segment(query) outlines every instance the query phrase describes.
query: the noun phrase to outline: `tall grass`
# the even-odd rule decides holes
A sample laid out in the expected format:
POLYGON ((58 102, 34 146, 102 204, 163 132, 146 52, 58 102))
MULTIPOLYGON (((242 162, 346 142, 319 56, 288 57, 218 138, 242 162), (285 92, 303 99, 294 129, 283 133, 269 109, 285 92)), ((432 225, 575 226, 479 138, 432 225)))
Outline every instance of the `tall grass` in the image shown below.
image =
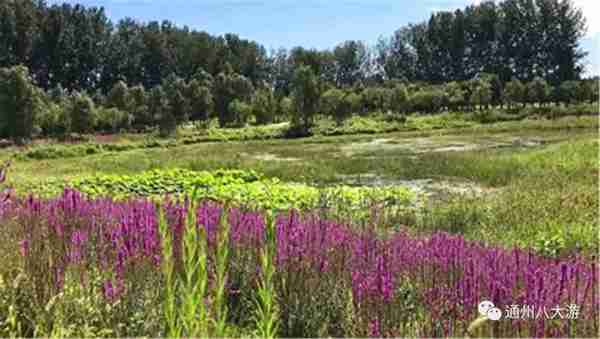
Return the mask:
POLYGON ((165 322, 165 332, 166 336, 174 338, 180 337, 183 333, 183 327, 180 323, 179 319, 177 301, 178 295, 177 291, 178 281, 175 269, 175 258, 173 255, 173 242, 171 233, 169 229, 169 225, 165 219, 163 210, 159 205, 159 224, 161 236, 162 258, 162 271, 164 278, 164 289, 165 293, 163 302, 165 322))
POLYGON ((214 323, 215 327, 214 331, 214 335, 218 337, 225 337, 226 335, 227 308, 226 299, 227 272, 229 249, 229 244, 230 228, 228 218, 229 209, 227 207, 222 210, 219 223, 219 229, 217 232, 217 241, 215 257, 215 293, 213 302, 214 310, 214 323))
POLYGON ((174 253, 173 236, 165 219, 163 209, 159 204, 159 224, 161 236, 162 258, 162 270, 165 281, 164 313, 166 328, 165 332, 167 336, 175 338, 183 336, 196 337, 205 337, 210 334, 209 315, 206 306, 206 301, 208 280, 206 238, 204 226, 197 227, 194 204, 190 203, 187 216, 183 239, 182 267, 177 267, 177 257, 174 253))
POLYGON ((260 254, 260 268, 261 272, 260 279, 256 295, 256 307, 255 324, 257 337, 264 338, 274 338, 277 336, 278 324, 278 312, 275 285, 275 262, 277 245, 275 220, 272 213, 266 214, 265 241, 260 254))
POLYGON ((184 271, 182 295, 182 306, 185 332, 187 336, 196 337, 204 337, 210 335, 208 322, 209 316, 206 306, 206 301, 208 280, 206 238, 205 228, 201 225, 197 226, 196 219, 194 202, 192 201, 190 205, 184 239, 184 271))

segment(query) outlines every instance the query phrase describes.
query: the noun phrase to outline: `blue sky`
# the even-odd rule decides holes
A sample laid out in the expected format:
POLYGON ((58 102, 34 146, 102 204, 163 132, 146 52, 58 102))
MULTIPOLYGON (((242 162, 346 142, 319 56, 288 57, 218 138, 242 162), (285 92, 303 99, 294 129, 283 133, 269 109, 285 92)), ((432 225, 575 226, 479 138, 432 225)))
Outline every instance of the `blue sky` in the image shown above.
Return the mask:
MULTIPOLYGON (((108 16, 114 21, 124 17, 131 17, 143 21, 168 19, 179 25, 187 25, 194 29, 207 31, 212 34, 237 33, 242 37, 254 40, 264 45, 267 49, 283 47, 303 46, 322 49, 330 48, 343 41, 351 39, 362 40, 370 44, 375 43, 380 35, 388 36, 398 28, 408 23, 415 23, 427 19, 432 11, 460 8, 479 0, 290 0, 68 0, 72 3, 81 3, 87 6, 104 6, 108 16)), ((599 18, 594 19, 592 13, 600 12, 600 0, 574 0, 577 6, 582 8, 588 19, 589 32, 581 47, 591 53, 586 61, 589 74, 600 74, 600 29, 599 18)), ((51 4, 65 1, 51 0, 51 4)))

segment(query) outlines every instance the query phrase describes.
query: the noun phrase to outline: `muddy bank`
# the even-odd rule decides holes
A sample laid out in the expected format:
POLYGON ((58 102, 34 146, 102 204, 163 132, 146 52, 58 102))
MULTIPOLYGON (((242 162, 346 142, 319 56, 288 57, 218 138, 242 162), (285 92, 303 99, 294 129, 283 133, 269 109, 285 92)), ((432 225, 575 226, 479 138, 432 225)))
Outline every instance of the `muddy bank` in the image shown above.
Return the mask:
POLYGON ((409 180, 385 178, 371 173, 347 176, 342 174, 338 177, 341 183, 353 186, 370 186, 374 187, 393 186, 403 186, 420 195, 436 200, 458 195, 475 197, 488 195, 497 191, 498 189, 484 186, 474 182, 455 179, 433 179, 433 178, 409 180))
POLYGON ((375 152, 388 152, 412 154, 418 154, 442 152, 453 152, 472 151, 488 149, 505 148, 529 148, 542 146, 556 140, 547 139, 542 137, 533 137, 505 136, 499 135, 497 136, 466 136, 468 137, 456 136, 425 137, 411 138, 380 138, 372 140, 368 142, 361 142, 351 143, 340 148, 341 152, 348 157, 374 153, 375 152))

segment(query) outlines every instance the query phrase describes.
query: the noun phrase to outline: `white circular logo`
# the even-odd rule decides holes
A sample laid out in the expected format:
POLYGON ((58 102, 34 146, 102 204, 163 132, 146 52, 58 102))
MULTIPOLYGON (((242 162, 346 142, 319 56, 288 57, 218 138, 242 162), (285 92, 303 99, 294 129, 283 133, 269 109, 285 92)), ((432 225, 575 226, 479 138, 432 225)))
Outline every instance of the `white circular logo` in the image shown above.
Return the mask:
POLYGON ((487 316, 487 318, 493 321, 497 321, 501 319, 502 315, 502 311, 498 308, 494 307, 490 309, 489 309, 486 316, 487 316))
POLYGON ((478 310, 480 315, 483 316, 487 316, 488 311, 493 308, 494 308, 495 305, 490 301, 485 300, 481 302, 480 302, 478 306, 478 310))

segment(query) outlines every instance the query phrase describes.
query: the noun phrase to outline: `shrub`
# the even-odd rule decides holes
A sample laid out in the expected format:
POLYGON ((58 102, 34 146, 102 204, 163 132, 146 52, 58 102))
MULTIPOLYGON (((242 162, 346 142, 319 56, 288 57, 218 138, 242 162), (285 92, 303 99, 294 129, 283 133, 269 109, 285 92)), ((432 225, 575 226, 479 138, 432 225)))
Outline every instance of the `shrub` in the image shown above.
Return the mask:
POLYGON ((435 89, 430 90, 428 89, 422 89, 412 95, 410 99, 410 105, 413 110, 417 112, 431 113, 435 113, 440 111, 443 105, 445 95, 441 90, 435 89))
POLYGON ((390 109, 397 113, 406 113, 408 109, 409 97, 408 92, 406 86, 399 84, 401 85, 397 85, 392 89, 390 103, 390 109))
POLYGON ((88 133, 94 130, 96 122, 96 118, 95 105, 89 96, 84 93, 75 93, 71 95, 68 107, 69 116, 71 121, 71 131, 78 133, 88 133))
POLYGON ((148 95, 142 85, 131 87, 128 92, 129 100, 131 103, 131 107, 129 111, 124 111, 124 113, 131 116, 126 119, 130 120, 132 125, 139 127, 147 125, 152 125, 154 122, 154 120, 150 113, 150 109, 148 105, 148 95))
POLYGON ((100 107, 96 109, 96 113, 98 120, 97 127, 105 131, 109 131, 115 133, 122 129, 128 129, 131 123, 129 114, 116 108, 110 108, 100 107))
POLYGON ((235 126, 240 127, 244 126, 247 122, 252 113, 252 106, 249 104, 241 101, 235 98, 229 105, 228 111, 232 113, 235 118, 234 120, 235 126))
POLYGON ((551 89, 547 82, 543 78, 537 77, 527 85, 527 91, 528 99, 530 103, 538 103, 543 104, 547 102, 549 98, 551 93, 551 89))
POLYGON ((517 79, 513 79, 505 85, 505 99, 508 103, 510 107, 511 106, 522 103, 526 103, 526 87, 522 83, 522 82, 517 79))
POLYGON ((109 92, 106 101, 106 106, 110 108, 116 108, 119 110, 126 112, 130 112, 134 109, 134 104, 130 95, 128 86, 124 81, 119 81, 115 83, 109 92))
POLYGON ((339 125, 352 113, 351 108, 349 103, 346 99, 346 95, 343 90, 335 89, 330 89, 324 93, 321 97, 321 102, 320 106, 321 108, 321 112, 335 119, 339 125))

